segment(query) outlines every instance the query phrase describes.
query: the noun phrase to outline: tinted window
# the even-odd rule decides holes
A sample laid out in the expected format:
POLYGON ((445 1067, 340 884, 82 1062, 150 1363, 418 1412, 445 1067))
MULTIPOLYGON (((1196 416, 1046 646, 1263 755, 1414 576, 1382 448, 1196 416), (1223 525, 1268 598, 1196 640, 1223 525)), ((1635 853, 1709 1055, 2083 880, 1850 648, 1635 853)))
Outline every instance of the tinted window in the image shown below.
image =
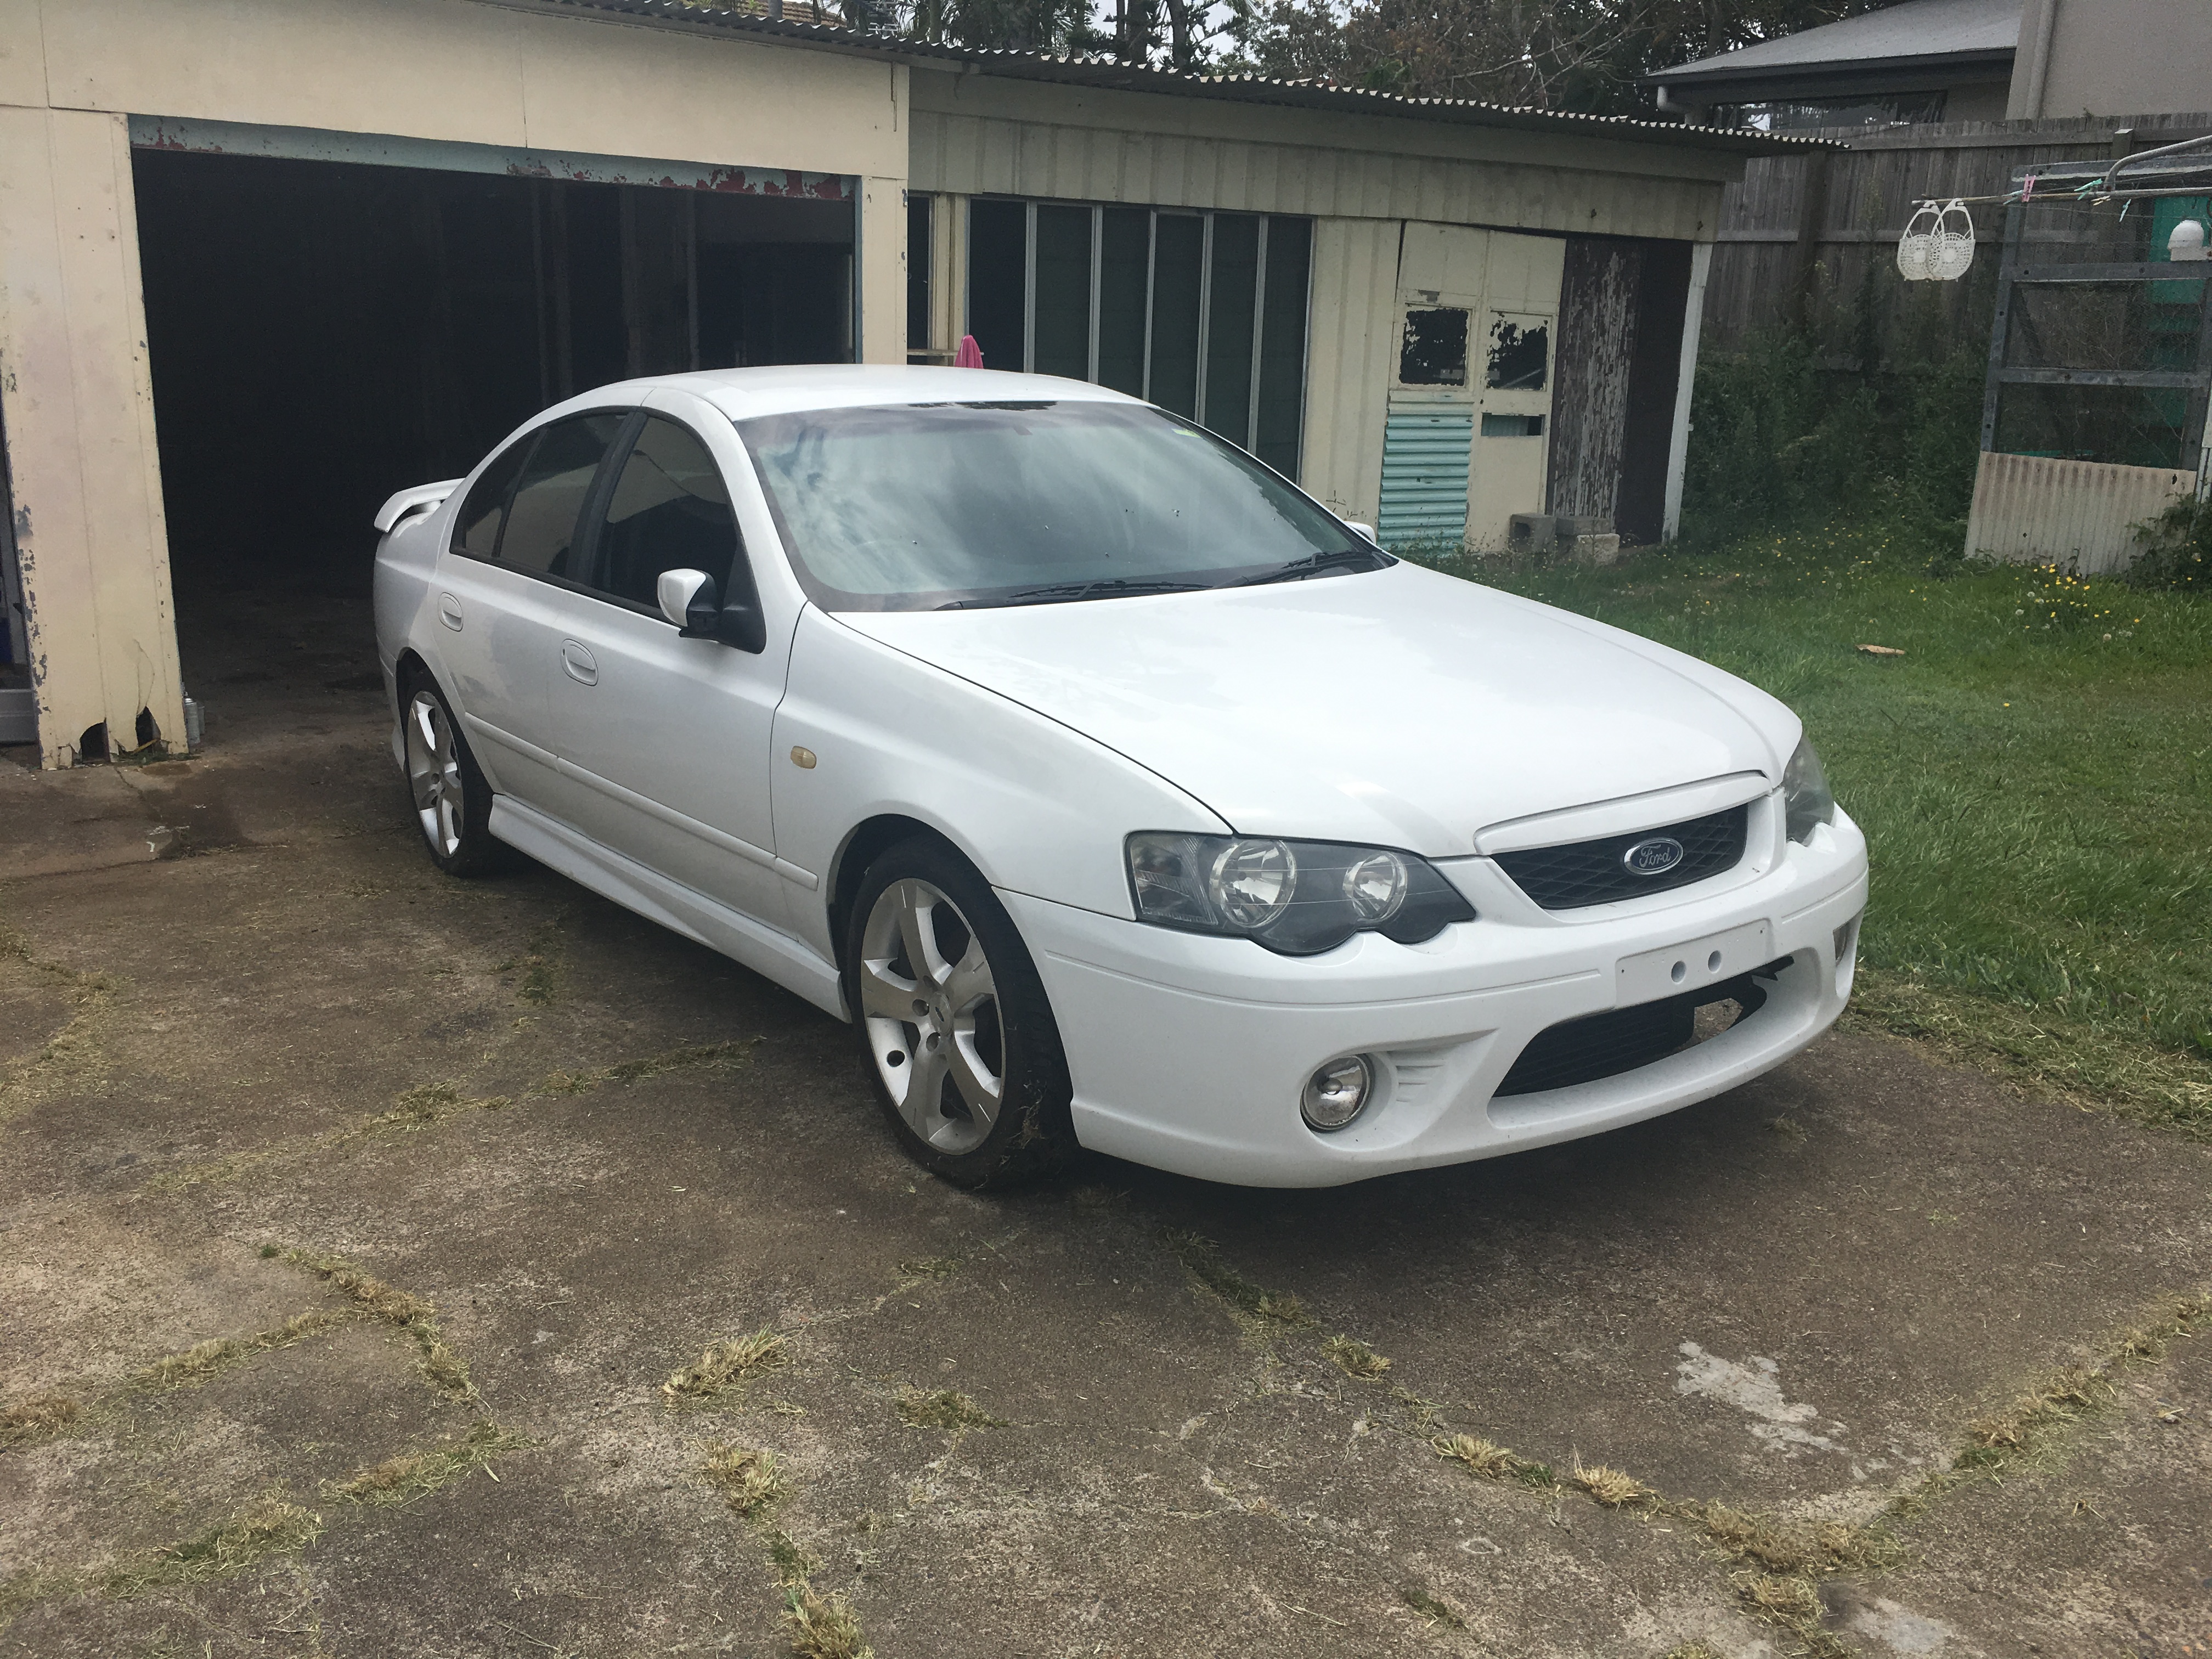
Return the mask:
POLYGON ((510 508, 497 555, 502 565, 572 580, 580 580, 582 574, 576 567, 580 514, 599 465, 625 416, 617 411, 572 417, 544 428, 524 470, 510 508))
POLYGON ((665 418, 648 417, 624 462, 614 487, 599 539, 595 587, 632 604, 657 611, 657 579, 666 570, 685 568, 703 571, 726 593, 740 539, 722 472, 700 440, 688 429, 665 418))
POLYGON ((1249 456, 1187 421, 1143 405, 1079 401, 844 408, 756 418, 738 423, 787 544, 817 601, 828 609, 921 609, 951 603, 1033 603, 1045 599, 1087 596, 1095 583, 1186 582, 1209 586, 1357 545, 1339 522, 1249 456), (1085 594, 1030 594, 1035 586, 1078 584, 1085 594))
POLYGON ((517 475, 535 441, 534 434, 516 443, 491 463, 468 493, 455 522, 452 550, 468 556, 488 560, 496 556, 499 536, 505 520, 507 500, 517 475))

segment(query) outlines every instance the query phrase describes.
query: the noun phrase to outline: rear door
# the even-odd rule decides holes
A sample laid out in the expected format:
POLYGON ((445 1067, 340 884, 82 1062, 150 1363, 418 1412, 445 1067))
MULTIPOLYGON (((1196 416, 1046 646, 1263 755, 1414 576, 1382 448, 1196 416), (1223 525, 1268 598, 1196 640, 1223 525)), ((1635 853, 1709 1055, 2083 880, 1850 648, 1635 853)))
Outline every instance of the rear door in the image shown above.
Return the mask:
POLYGON ((565 770, 584 787, 575 806, 580 828, 672 878, 779 928, 787 927, 774 853, 769 766, 774 712, 783 693, 794 616, 785 604, 767 606, 767 647, 757 654, 708 639, 684 639, 657 607, 657 579, 671 568, 704 570, 722 596, 759 599, 724 468, 744 461, 729 421, 685 393, 655 392, 642 419, 610 462, 610 480, 593 498, 588 596, 572 605, 564 649, 589 659, 587 672, 560 672, 551 681, 551 708, 565 770))
POLYGON ((576 787, 559 769, 550 688, 561 666, 568 610, 578 603, 585 509, 595 477, 629 412, 616 409, 564 417, 527 434, 485 470, 465 499, 439 569, 438 609, 445 629, 443 653, 459 719, 494 787, 561 818, 573 820, 576 787))

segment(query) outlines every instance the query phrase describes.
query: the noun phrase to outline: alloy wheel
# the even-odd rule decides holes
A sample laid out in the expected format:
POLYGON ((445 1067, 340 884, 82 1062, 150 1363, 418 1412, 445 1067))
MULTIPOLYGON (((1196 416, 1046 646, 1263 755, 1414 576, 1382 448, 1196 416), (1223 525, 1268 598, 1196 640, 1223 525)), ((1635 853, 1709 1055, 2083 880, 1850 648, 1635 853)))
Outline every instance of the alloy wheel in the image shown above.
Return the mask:
POLYGON ((912 1131, 939 1152, 958 1155, 980 1146, 997 1123, 1005 1097, 1004 1034, 994 971, 979 937, 959 908, 943 891, 927 881, 908 877, 891 883, 878 896, 863 927, 858 977, 868 1045, 889 1096, 912 1131))
POLYGON ((458 748, 444 706, 425 690, 412 696, 405 724, 408 777, 420 826, 433 851, 447 860, 454 857, 459 848, 465 823, 465 787, 458 748))

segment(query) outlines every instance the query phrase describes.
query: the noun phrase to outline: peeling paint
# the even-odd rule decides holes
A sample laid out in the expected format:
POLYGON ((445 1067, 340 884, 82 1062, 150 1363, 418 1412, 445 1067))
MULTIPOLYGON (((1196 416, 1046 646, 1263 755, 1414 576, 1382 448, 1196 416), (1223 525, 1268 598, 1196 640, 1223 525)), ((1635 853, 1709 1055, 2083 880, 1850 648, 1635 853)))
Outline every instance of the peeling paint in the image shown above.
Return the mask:
POLYGON ((343 162, 652 188, 843 202, 857 199, 856 179, 848 175, 778 168, 519 150, 489 145, 380 135, 132 116, 129 128, 132 147, 150 150, 343 162))

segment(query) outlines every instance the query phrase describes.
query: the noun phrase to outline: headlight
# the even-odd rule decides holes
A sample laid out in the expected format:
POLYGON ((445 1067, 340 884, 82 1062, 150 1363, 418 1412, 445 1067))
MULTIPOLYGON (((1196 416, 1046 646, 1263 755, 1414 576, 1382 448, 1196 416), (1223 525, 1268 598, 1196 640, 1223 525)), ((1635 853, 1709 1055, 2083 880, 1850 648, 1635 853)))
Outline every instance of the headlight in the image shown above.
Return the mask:
POLYGON ((1783 786, 1787 836, 1790 841, 1808 844, 1815 826, 1834 822, 1836 805, 1819 758, 1809 741, 1801 739, 1784 774, 1783 786))
POLYGON ((1315 842, 1139 831, 1126 842, 1135 914, 1143 921, 1178 929, 1248 938, 1285 955, 1310 955, 1330 950, 1359 931, 1376 931, 1401 944, 1431 939, 1450 922, 1475 920, 1474 909, 1432 866, 1415 856, 1386 849, 1315 842))

